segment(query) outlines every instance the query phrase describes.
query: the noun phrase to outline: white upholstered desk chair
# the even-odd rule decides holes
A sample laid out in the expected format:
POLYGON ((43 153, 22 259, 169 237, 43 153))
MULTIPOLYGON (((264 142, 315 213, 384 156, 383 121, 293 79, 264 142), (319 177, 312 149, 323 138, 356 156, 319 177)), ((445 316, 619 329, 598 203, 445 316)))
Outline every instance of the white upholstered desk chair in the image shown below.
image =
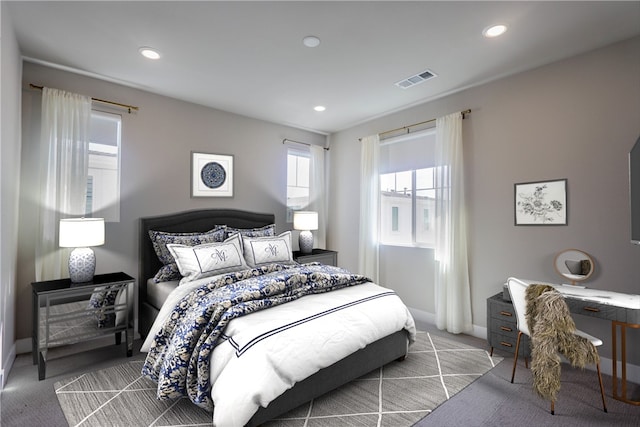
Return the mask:
MULTIPOLYGON (((511 383, 513 383, 517 364, 520 343, 522 334, 531 337, 526 318, 526 291, 528 284, 516 278, 509 278, 507 284, 513 305, 517 320, 518 334, 516 344, 512 374, 511 383)), ((585 338, 591 342, 595 348, 603 344, 603 341, 582 331, 575 329, 574 334, 585 338)), ((603 385, 599 360, 596 365, 601 394, 604 412, 607 412, 603 385)), ((551 414, 554 414, 554 402, 552 399, 551 404, 551 414)))

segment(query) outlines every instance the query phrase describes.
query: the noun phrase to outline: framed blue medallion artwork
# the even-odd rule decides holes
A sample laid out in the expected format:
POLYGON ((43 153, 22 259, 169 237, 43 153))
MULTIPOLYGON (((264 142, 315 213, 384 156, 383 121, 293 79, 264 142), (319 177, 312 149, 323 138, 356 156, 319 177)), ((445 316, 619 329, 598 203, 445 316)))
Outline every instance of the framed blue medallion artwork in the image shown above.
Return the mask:
POLYGON ((192 197, 233 197, 233 156, 229 155, 210 154, 206 153, 192 152, 191 155, 191 183, 192 197))

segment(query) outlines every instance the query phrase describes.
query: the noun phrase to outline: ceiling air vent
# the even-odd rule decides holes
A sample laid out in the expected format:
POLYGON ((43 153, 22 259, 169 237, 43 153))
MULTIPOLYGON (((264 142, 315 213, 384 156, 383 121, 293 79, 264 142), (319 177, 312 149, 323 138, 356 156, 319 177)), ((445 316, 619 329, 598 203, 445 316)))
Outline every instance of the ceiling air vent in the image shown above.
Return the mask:
POLYGON ((425 70, 425 71, 402 80, 395 83, 395 85, 403 89, 405 89, 416 85, 437 76, 436 74, 429 70, 425 70))

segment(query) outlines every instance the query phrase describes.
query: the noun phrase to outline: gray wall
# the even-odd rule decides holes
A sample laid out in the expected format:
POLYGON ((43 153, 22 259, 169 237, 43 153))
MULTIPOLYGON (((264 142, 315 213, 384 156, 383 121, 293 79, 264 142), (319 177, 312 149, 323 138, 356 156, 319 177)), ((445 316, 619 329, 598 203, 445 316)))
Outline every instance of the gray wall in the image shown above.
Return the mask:
POLYGON ((20 134, 20 88, 22 62, 10 19, 6 10, 5 2, 0 2, 0 9, 0 77, 0 190, 0 370, 4 370, 5 375, 0 380, 0 390, 15 357, 15 312, 17 279, 16 273, 18 233, 17 235, 20 150, 21 143, 20 134))
MULTIPOLYGON (((339 252, 340 265, 356 271, 358 266, 358 224, 360 146, 357 138, 471 108, 472 112, 463 123, 469 238, 469 251, 473 322, 479 331, 486 326, 486 299, 499 291, 507 278, 513 276, 544 281, 561 282, 552 265, 557 252, 569 248, 580 248, 595 259, 596 273, 586 284, 590 287, 630 293, 640 293, 640 247, 630 244, 630 220, 628 194, 628 153, 640 134, 640 37, 630 40, 517 75, 505 78, 374 120, 331 136, 330 226, 328 236, 328 247, 339 252), (513 185, 518 182, 568 178, 568 226, 514 227, 513 185)), ((431 256, 427 252, 421 264, 386 247, 381 253, 381 284, 394 288, 409 306, 427 313, 434 313, 431 256), (392 276, 401 271, 398 280, 392 276)), ((606 341, 601 353, 610 357, 610 323, 576 316, 577 325, 606 341)), ((635 345, 633 361, 640 365, 640 346, 635 345)), ((637 329, 630 339, 640 339, 637 329)))
MULTIPOLYGON (((356 272, 359 211, 359 137, 469 108, 473 111, 464 123, 473 319, 478 328, 486 327, 486 298, 498 292, 508 275, 559 282, 552 265, 554 255, 562 249, 575 247, 592 254, 597 271, 588 286, 638 294, 640 248, 629 243, 627 154, 640 133, 640 37, 616 45, 477 87, 354 127, 331 136, 328 247, 339 251, 339 264, 356 272), (564 227, 514 227, 513 222, 513 183, 566 177, 568 181, 569 225, 564 227)), ((140 106, 138 114, 123 114, 122 222, 107 225, 107 244, 96 249, 99 273, 116 270, 137 274, 137 219, 142 216, 205 207, 235 207, 276 213, 279 230, 285 229, 285 148, 280 142, 284 137, 323 145, 323 136, 162 97, 128 87, 27 63, 23 72, 23 138, 17 292, 16 338, 30 337, 29 283, 33 280, 33 208, 35 141, 38 130, 33 124, 38 115, 40 93, 26 88, 30 82, 140 106), (190 199, 189 194, 189 153, 193 150, 236 155, 235 194, 234 199, 190 199)), ((433 311, 432 266, 399 253, 383 252, 382 284, 395 288, 410 307, 429 313, 433 311), (392 279, 396 271, 402 271, 401 281, 392 279)), ((604 356, 609 352, 609 323, 576 317, 580 327, 605 339, 604 356)), ((640 365, 637 348, 632 360, 640 365)), ((3 109, 3 147, 5 113, 3 109)))
POLYGON ((122 111, 121 222, 106 224, 106 245, 95 248, 97 260, 97 273, 123 271, 137 277, 138 221, 140 217, 191 209, 225 207, 275 213, 279 232, 292 228, 286 221, 286 158, 287 146, 281 143, 283 138, 324 145, 326 136, 249 118, 161 96, 119 85, 26 62, 23 68, 23 143, 20 215, 20 247, 18 263, 18 309, 17 338, 30 337, 30 282, 34 280, 34 227, 37 202, 35 163, 38 154, 37 147, 41 92, 28 88, 29 83, 37 84, 137 106, 141 109, 132 115, 122 111), (190 151, 234 155, 234 198, 190 198, 190 151))

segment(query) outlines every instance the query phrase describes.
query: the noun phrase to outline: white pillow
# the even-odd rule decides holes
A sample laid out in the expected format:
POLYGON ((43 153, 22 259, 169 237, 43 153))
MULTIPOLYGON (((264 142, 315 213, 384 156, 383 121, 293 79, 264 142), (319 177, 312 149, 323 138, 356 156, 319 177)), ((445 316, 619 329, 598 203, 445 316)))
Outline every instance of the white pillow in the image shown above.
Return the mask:
POLYGON ((237 234, 219 243, 210 243, 194 246, 190 246, 178 244, 167 244, 167 247, 174 258, 180 272, 183 277, 179 283, 182 284, 202 278, 241 270, 248 269, 243 256, 241 236, 237 234))
POLYGON ((293 263, 293 258, 291 246, 291 232, 287 231, 277 236, 269 237, 243 237, 244 257, 246 262, 250 267, 254 267, 274 263, 293 263))

